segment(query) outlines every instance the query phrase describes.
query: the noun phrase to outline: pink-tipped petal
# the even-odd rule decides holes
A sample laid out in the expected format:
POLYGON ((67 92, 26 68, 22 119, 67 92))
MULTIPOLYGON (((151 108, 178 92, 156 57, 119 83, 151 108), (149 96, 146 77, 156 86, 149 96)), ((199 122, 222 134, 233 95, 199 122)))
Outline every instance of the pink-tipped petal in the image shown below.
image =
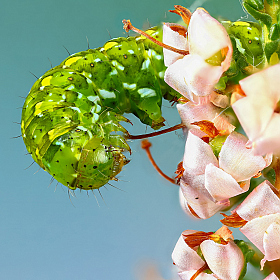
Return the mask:
POLYGON ((266 260, 271 261, 275 260, 280 258, 280 219, 279 221, 273 222, 267 229, 264 234, 263 242, 264 246, 265 256, 261 263, 263 269, 263 265, 266 260))
POLYGON ((221 201, 229 199, 230 197, 234 197, 246 191, 240 187, 240 186, 232 176, 221 169, 217 167, 212 164, 208 164, 206 167, 205 172, 205 187, 211 195, 216 201, 221 201))
POLYGON ((172 254, 172 257, 173 261, 180 270, 196 270, 203 266, 205 263, 196 252, 188 246, 181 235, 179 239, 176 244, 172 254))
POLYGON ((211 103, 200 105, 190 102, 188 102, 184 104, 177 104, 177 109, 184 125, 188 126, 189 128, 191 125, 191 123, 199 121, 204 120, 212 121, 220 112, 221 110, 219 109, 211 103))
POLYGON ((197 54, 203 58, 204 60, 209 58, 215 54, 222 49, 228 47, 228 53, 226 58, 224 62, 223 71, 227 70, 230 64, 231 57, 232 53, 232 47, 230 39, 228 34, 223 26, 217 20, 212 17, 202 8, 198 8, 193 14, 191 18, 188 30, 189 40, 189 48, 191 54, 197 54))
POLYGON ((268 228, 273 222, 280 222, 280 213, 276 214, 273 214, 260 217, 254 219, 248 222, 242 227, 241 226, 240 231, 258 248, 264 255, 265 253, 263 241, 263 240, 265 232, 268 228))
POLYGON ((211 94, 213 89, 215 85, 219 80, 223 72, 222 67, 220 66, 212 66, 204 61, 203 58, 197 55, 187 55, 182 59, 178 60, 168 67, 165 73, 164 79, 166 83, 190 100, 194 101, 193 95, 200 97, 206 96, 211 94))
POLYGON ((214 165, 218 166, 218 161, 213 152, 210 146, 197 136, 194 134, 197 130, 195 129, 191 129, 188 134, 185 149, 183 162, 183 166, 186 172, 192 176, 197 175, 204 174, 206 166, 210 163, 214 164, 214 165))
POLYGON ((227 138, 223 146, 219 155, 219 165, 223 170, 232 175, 232 176, 237 182, 242 181, 249 179, 260 171, 266 167, 266 162, 262 156, 255 156, 252 149, 246 148, 247 138, 243 135, 236 132, 232 132, 227 138))
POLYGON ((245 92, 246 96, 252 97, 256 99, 263 98, 267 98, 264 100, 267 100, 265 104, 274 107, 280 98, 280 91, 278 82, 280 78, 280 64, 276 64, 254 74, 247 77, 239 82, 242 89, 245 92))
MULTIPOLYGON (((207 219, 211 217, 218 212, 223 210, 228 207, 225 205, 219 205, 212 201, 209 197, 211 195, 206 195, 204 194, 200 191, 185 183, 181 180, 180 183, 181 188, 183 195, 186 200, 188 204, 198 216, 202 219, 207 219)), ((196 176, 194 177, 198 177, 200 176, 196 176)))
MULTIPOLYGON (((181 25, 173 23, 164 23, 163 26, 163 43, 181 50, 188 50, 188 42, 186 37, 182 35, 180 35, 177 31, 173 31, 177 29, 176 28, 181 30, 185 30, 185 33, 187 33, 187 28, 181 25)), ((179 59, 183 58, 183 55, 177 53, 163 48, 164 60, 165 66, 169 66, 173 63, 179 59)))
POLYGON ((222 66, 213 66, 207 63, 200 55, 191 54, 184 57, 183 59, 186 66, 184 72, 185 70, 184 76, 184 80, 193 94, 200 97, 206 96, 211 94, 215 85, 219 80, 223 72, 222 66))
POLYGON ((177 109, 184 125, 185 125, 189 128, 194 127, 191 123, 199 121, 206 120, 213 122, 216 128, 223 134, 228 134, 232 132, 235 128, 234 126, 230 124, 228 117, 221 113, 221 109, 220 109, 215 106, 210 102, 203 104, 199 104, 191 102, 188 102, 184 104, 177 104, 177 109))
POLYGON ((255 188, 239 206, 235 212, 243 219, 247 221, 266 215, 280 213, 280 200, 277 196, 272 190, 271 187, 274 187, 267 181, 265 181, 255 188))
POLYGON ((188 84, 186 83, 185 78, 185 73, 187 70, 188 65, 185 62, 184 58, 188 56, 186 56, 182 59, 178 60, 172 64, 166 69, 164 77, 164 81, 171 87, 182 95, 186 97, 188 99, 192 101, 194 101, 193 96, 193 94, 190 89, 188 84))
POLYGON ((267 97, 258 97, 257 95, 254 97, 245 97, 239 100, 232 105, 232 107, 244 130, 251 141, 254 141, 266 128, 273 114, 274 108, 270 105, 267 97))
POLYGON ((229 280, 235 280, 239 279, 240 274, 244 266, 245 262, 244 257, 240 249, 233 241, 229 241, 229 243, 225 245, 216 243, 211 240, 206 240, 201 243, 200 247, 204 257, 209 267, 214 274, 218 276, 218 279, 229 280))
POLYGON ((279 142, 280 136, 280 114, 276 113, 274 113, 271 118, 269 123, 262 135, 257 139, 253 143, 253 149, 255 154, 260 155, 264 155, 264 154, 273 152, 275 154, 279 155, 280 153, 280 140, 279 142))
POLYGON ((187 200, 185 198, 181 189, 180 187, 179 189, 179 199, 180 205, 183 210, 188 216, 193 218, 195 219, 199 219, 198 217, 194 216, 192 212, 191 212, 189 207, 188 204, 187 200))
POLYGON ((268 275, 264 280, 279 280, 279 278, 274 274, 276 273, 272 273, 268 275))

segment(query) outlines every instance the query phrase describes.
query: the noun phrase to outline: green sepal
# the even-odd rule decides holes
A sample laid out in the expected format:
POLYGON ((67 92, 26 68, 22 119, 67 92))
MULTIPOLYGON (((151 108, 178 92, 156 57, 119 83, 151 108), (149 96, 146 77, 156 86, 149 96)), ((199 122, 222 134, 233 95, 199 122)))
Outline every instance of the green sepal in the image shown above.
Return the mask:
POLYGON ((264 169, 263 168, 262 175, 265 179, 269 180, 270 183, 274 185, 276 180, 276 175, 275 170, 271 167, 270 166, 268 167, 264 169))
POLYGON ((272 17, 269 15, 260 11, 258 11, 262 9, 257 9, 256 6, 252 6, 250 2, 252 1, 245 1, 243 4, 245 9, 246 9, 248 13, 252 15, 256 20, 258 20, 264 24, 270 27, 272 23, 272 17))
POLYGON ((218 82, 215 86, 216 89, 221 91, 225 90, 228 79, 228 77, 226 76, 224 76, 220 78, 218 82))
POLYGON ((216 137, 209 142, 209 144, 215 156, 218 157, 222 147, 228 136, 218 136, 216 137))
MULTIPOLYGON (((201 248, 199 245, 197 250, 198 251, 196 251, 198 255, 199 255, 204 262, 206 262, 206 261, 201 250, 201 248)), ((202 272, 209 274, 210 274, 214 273, 209 269, 207 269, 202 272)))
POLYGON ((280 49, 279 47, 280 39, 273 41, 266 44, 265 47, 265 54, 267 58, 268 62, 269 61, 271 57, 274 52, 278 52, 277 53, 279 57, 279 53, 280 49))
POLYGON ((243 279, 247 271, 247 263, 250 262, 250 261, 255 253, 255 251, 251 249, 245 241, 241 240, 234 240, 234 242, 240 249, 241 250, 244 257, 244 266, 240 274, 239 279, 239 280, 243 279))

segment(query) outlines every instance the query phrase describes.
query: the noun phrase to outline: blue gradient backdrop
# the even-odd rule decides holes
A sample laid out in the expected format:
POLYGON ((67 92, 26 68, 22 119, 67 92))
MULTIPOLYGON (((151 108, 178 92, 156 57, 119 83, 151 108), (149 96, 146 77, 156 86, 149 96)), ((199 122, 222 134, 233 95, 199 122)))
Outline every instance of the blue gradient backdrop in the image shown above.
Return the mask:
MULTIPOLYGON (((70 200, 66 188, 55 182, 50 184, 51 176, 34 164, 28 169, 33 160, 26 150, 21 138, 11 139, 20 135, 21 107, 28 92, 36 79, 30 72, 39 77, 53 66, 57 65, 68 56, 64 46, 72 53, 87 49, 87 37, 91 48, 99 47, 112 37, 126 36, 122 28, 122 18, 131 19, 134 25, 141 28, 159 24, 163 21, 178 21, 178 16, 167 12, 176 3, 190 8, 192 2, 167 0, 118 1, 114 0, 101 1, 97 0, 50 0, 46 1, 26 0, 2 0, 0 12, 1 55, 1 90, 0 113, 1 117, 0 162, 0 279, 26 279, 30 280, 65 279, 106 279, 123 280, 140 279, 135 276, 148 263, 156 264, 161 274, 167 279, 171 279, 173 266, 170 255, 181 232, 186 229, 216 230, 218 217, 200 223, 185 216, 178 203, 178 188, 161 178, 153 169, 138 141, 131 143, 133 153, 131 157, 132 161, 127 165, 119 176, 120 181, 112 183, 123 191, 118 190, 109 186, 101 189, 104 200, 96 193, 99 207, 93 194, 79 191, 70 200)), ((179 132, 152 139, 152 152, 160 166, 167 174, 172 175, 183 155, 184 147, 184 135, 179 132)), ((221 15, 231 20, 241 19, 245 14, 237 0, 209 0, 202 5, 213 15, 221 15)), ((165 101, 163 110, 168 126, 181 122, 176 110, 165 101)), ((135 124, 126 126, 132 134, 146 133, 149 129, 132 116, 128 117, 135 124)))

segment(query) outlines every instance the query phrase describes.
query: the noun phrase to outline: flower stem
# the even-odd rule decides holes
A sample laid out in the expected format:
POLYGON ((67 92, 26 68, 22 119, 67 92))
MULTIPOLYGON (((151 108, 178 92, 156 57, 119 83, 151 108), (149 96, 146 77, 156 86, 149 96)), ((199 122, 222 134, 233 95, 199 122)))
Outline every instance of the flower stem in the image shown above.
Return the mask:
POLYGON ((191 280, 195 280, 198 275, 207 269, 209 269, 208 265, 206 264, 204 264, 201 268, 197 270, 195 274, 189 279, 191 280))
POLYGON ((149 159, 154 167, 162 177, 163 177, 170 182, 174 184, 176 184, 176 183, 175 179, 171 178, 165 174, 163 173, 154 160, 151 154, 150 149, 150 148, 152 144, 146 139, 144 140, 142 140, 141 145, 142 148, 145 149, 149 159))
POLYGON ((146 134, 136 135, 130 135, 129 132, 126 136, 127 139, 132 139, 134 140, 147 138, 156 136, 170 132, 187 127, 183 124, 178 124, 174 126, 163 130, 150 133, 146 134))
POLYGON ((186 55, 189 54, 189 51, 178 49, 171 46, 165 44, 157 40, 145 32, 139 29, 138 29, 131 24, 130 20, 125 20, 125 19, 121 22, 123 22, 125 31, 127 32, 130 30, 131 30, 147 38, 153 42, 154 43, 164 48, 174 52, 178 53, 182 55, 186 55))

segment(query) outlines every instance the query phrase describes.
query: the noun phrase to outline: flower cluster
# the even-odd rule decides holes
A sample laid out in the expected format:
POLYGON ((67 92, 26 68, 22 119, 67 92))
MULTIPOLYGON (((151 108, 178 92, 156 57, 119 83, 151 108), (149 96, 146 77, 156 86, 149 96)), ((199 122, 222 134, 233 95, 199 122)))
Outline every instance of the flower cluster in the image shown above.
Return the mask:
POLYGON ((234 239, 229 227, 240 228, 240 232, 265 256, 259 258, 260 269, 272 273, 264 279, 278 279, 276 275, 280 273, 280 267, 274 271, 265 270, 267 262, 280 260, 280 101, 280 62, 280 2, 269 0, 243 0, 244 8, 260 23, 219 21, 215 19, 203 8, 198 8, 192 13, 184 7, 176 5, 173 12, 181 16, 185 24, 163 23, 163 43, 157 43, 163 47, 164 59, 166 69, 164 80, 168 85, 181 94, 177 106, 184 127, 187 132, 187 136, 183 161, 177 166, 177 182, 180 186, 180 201, 183 208, 190 216, 206 220, 218 212, 231 210, 231 215, 223 214, 225 218, 221 222, 225 225, 215 232, 206 232, 187 230, 182 233, 175 247, 172 255, 173 261, 178 269, 178 274, 181 280, 207 279, 239 280, 245 276, 247 264, 252 258, 255 252, 243 241, 234 239), (232 206, 239 203, 243 197, 247 196, 243 202, 232 210, 232 206))
MULTIPOLYGON (((242 203, 232 211, 232 215, 226 216, 222 221, 226 226, 239 227, 241 232, 265 255, 260 263, 263 270, 265 262, 280 259, 280 225, 279 174, 280 170, 278 156, 280 149, 280 88, 277 83, 280 78, 280 64, 271 65, 264 53, 265 63, 261 63, 257 66, 250 64, 241 50, 240 41, 233 30, 241 28, 241 24, 228 22, 223 24, 213 18, 204 9, 199 8, 192 14, 182 6, 175 6, 175 13, 179 14, 188 26, 182 26, 177 24, 165 23, 163 27, 163 43, 172 46, 174 50, 164 49, 164 60, 167 67, 164 81, 183 96, 177 107, 183 123, 188 129, 185 151, 182 164, 177 171, 180 187, 180 202, 185 211, 196 218, 207 219, 218 212, 231 208, 232 198, 248 192, 252 178, 261 177, 263 169, 272 171, 274 178, 270 180, 275 186, 266 180, 253 190, 242 203), (232 55, 239 52, 247 63, 237 69, 237 57, 232 55), (239 120, 234 123, 227 112, 227 108, 233 108, 232 115, 239 120), (178 54, 175 49, 183 49, 187 51, 186 55, 178 54), (235 45, 239 41, 239 48, 235 45), (246 135, 236 131, 243 131, 246 135)), ((180 279, 241 279, 244 275, 244 268, 252 256, 252 251, 247 247, 242 249, 242 245, 233 239, 230 231, 224 226, 215 233, 206 233, 190 230, 183 231, 172 254, 174 264, 178 267, 180 279)), ((244 23, 248 35, 252 30, 249 23, 244 23)), ((265 279, 279 279, 273 272, 265 279)), ((262 44, 258 48, 264 48, 265 38, 262 44)))
MULTIPOLYGON (((175 6, 175 12, 181 16, 187 26, 166 22, 163 27, 163 43, 172 47, 185 50, 187 54, 183 55, 169 49, 164 49, 164 60, 167 68, 164 81, 184 97, 177 106, 183 124, 188 128, 188 132, 183 160, 179 170, 180 201, 183 208, 188 214, 205 220, 218 212, 231 208, 231 199, 249 191, 251 179, 261 176, 261 172, 273 163, 271 170, 275 170, 274 186, 267 180, 254 189, 240 205, 221 221, 226 225, 240 228, 241 232, 265 255, 260 264, 262 270, 265 262, 280 259, 280 201, 278 196, 280 139, 280 88, 277 83, 280 78, 280 64, 260 63, 259 67, 248 63, 237 69, 237 60, 232 53, 240 51, 241 47, 233 43, 240 42, 233 31, 233 23, 222 24, 211 16, 204 9, 199 8, 192 14, 182 6, 175 6), (226 112, 227 107, 232 107, 232 113, 238 121, 233 126, 233 121, 226 112), (246 135, 237 132, 241 126, 246 135)), ((223 227, 215 233, 205 233, 188 229, 182 233, 172 254, 173 262, 178 267, 180 279, 241 279, 244 275, 244 268, 252 256, 250 249, 242 250, 240 243, 234 241, 230 231, 223 227)), ((279 279, 273 272, 265 279, 279 279)), ((253 29, 245 23, 248 33, 253 29)), ((259 48, 264 48, 265 38, 263 44, 259 44, 259 48)), ((243 26, 237 23, 235 29, 243 26)))

